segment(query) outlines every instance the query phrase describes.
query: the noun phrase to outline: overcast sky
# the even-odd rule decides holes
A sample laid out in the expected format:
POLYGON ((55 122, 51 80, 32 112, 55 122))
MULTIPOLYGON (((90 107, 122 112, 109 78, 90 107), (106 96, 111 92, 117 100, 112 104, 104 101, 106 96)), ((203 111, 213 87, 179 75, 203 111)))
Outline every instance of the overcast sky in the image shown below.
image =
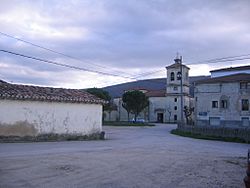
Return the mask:
MULTIPOLYGON (((116 0, 54 0, 41 1, 9 0, 1 0, 0 11, 0 32, 28 41, 75 58, 70 58, 41 49, 0 34, 0 49, 14 52, 96 71, 118 75, 122 75, 124 77, 107 76, 100 74, 74 70, 44 63, 5 53, 0 52, 0 79, 15 83, 20 83, 49 86, 75 88, 100 87, 135 80, 131 78, 143 73, 158 70, 162 71, 139 79, 162 77, 166 76, 165 66, 172 64, 177 52, 183 56, 183 64, 189 64, 215 58, 246 54, 250 54, 250 0, 244 0, 166 0, 128 0, 124 1, 116 0)), ((250 64, 249 60, 222 63, 190 65, 190 75, 208 75, 210 70, 226 67, 250 64)))

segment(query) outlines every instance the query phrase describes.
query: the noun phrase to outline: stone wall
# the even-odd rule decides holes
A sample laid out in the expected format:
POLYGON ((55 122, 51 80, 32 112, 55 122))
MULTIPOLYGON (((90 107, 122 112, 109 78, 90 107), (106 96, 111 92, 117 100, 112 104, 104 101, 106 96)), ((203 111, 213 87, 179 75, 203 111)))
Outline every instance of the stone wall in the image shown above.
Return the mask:
POLYGON ((205 136, 210 136, 226 138, 236 138, 241 139, 248 143, 250 143, 250 128, 243 128, 245 127, 239 128, 220 127, 202 126, 182 126, 178 125, 178 130, 191 133, 204 135, 205 136))
MULTIPOLYGON (((244 125, 242 121, 240 120, 241 121, 237 120, 220 120, 220 124, 218 125, 217 126, 217 127, 219 126, 220 127, 236 128, 250 128, 250 124, 248 121, 248 125, 244 125)), ((197 125, 202 126, 216 126, 216 125, 210 125, 210 121, 208 120, 197 120, 196 123, 197 125)))

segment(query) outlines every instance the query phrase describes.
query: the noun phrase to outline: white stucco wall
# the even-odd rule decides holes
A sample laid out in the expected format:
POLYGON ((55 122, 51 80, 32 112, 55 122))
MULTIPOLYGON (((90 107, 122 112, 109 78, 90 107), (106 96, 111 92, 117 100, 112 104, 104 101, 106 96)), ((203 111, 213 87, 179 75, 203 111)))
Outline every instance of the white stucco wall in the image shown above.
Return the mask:
POLYGON ((110 112, 106 111, 102 112, 104 113, 104 121, 118 121, 119 119, 118 115, 118 111, 116 110, 114 110, 110 112))
MULTIPOLYGON (((116 111, 112 111, 110 121, 127 121, 132 121, 134 117, 134 114, 130 113, 129 118, 129 120, 128 120, 128 116, 127 112, 122 106, 122 98, 116 98, 114 99, 113 100, 114 104, 118 105, 117 106, 117 110, 116 111)), ((146 121, 148 121, 148 108, 144 109, 138 116, 138 118, 141 118, 145 120, 146 121)), ((105 121, 109 121, 109 115, 106 111, 105 114, 106 114, 105 121)))
POLYGON ((10 127, 20 129, 24 128, 21 126, 31 126, 35 131, 35 135, 40 134, 56 133, 57 134, 79 134, 86 135, 94 133, 102 132, 102 105, 98 104, 67 103, 45 102, 28 101, 8 100, 0 100, 0 134, 4 134, 3 127, 10 127), (20 122, 22 122, 20 126, 20 122))
POLYGON ((166 107, 166 97, 150 97, 149 100, 149 121, 152 122, 157 122, 157 113, 163 113, 163 122, 166 122, 166 117, 165 117, 167 105, 166 107))

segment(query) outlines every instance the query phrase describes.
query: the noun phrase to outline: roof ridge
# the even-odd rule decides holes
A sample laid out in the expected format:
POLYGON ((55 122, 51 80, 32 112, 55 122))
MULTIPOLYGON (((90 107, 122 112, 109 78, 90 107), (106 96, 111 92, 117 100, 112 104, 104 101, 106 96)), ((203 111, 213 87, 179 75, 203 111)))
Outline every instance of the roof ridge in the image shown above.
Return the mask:
POLYGON ((5 82, 2 83, 7 83, 5 84, 0 84, 0 99, 24 100, 45 101, 64 102, 83 103, 87 103, 104 104, 107 102, 85 91, 78 89, 57 88, 51 87, 46 87, 29 85, 17 84, 12 84, 5 82))
POLYGON ((217 72, 226 71, 241 70, 246 70, 250 69, 250 65, 245 65, 247 66, 243 66, 231 67, 224 68, 212 70, 209 72, 217 72))
POLYGON ((196 84, 205 83, 209 83, 226 82, 235 82, 246 81, 250 81, 250 74, 246 73, 236 73, 238 74, 233 74, 217 77, 213 77, 206 79, 195 82, 196 84))

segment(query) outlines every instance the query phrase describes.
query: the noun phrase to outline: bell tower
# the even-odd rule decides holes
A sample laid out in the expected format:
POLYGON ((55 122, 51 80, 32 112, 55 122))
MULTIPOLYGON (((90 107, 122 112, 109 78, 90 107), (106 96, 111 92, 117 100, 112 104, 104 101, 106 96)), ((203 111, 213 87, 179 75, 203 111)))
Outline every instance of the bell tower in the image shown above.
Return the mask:
POLYGON ((177 55, 175 59, 174 60, 174 64, 171 65, 166 67, 167 73, 167 82, 166 93, 168 94, 172 94, 176 95, 181 94, 181 80, 182 78, 183 91, 183 95, 189 95, 189 70, 190 68, 185 65, 182 64, 182 56, 179 56, 178 52, 177 55))
POLYGON ((184 106, 190 106, 189 81, 189 67, 186 67, 188 66, 182 64, 182 58, 178 53, 175 59, 174 58, 174 63, 166 67, 167 73, 167 77, 166 96, 167 106, 168 108, 172 113, 171 117, 169 117, 169 120, 176 122, 183 122, 183 110, 184 106))

